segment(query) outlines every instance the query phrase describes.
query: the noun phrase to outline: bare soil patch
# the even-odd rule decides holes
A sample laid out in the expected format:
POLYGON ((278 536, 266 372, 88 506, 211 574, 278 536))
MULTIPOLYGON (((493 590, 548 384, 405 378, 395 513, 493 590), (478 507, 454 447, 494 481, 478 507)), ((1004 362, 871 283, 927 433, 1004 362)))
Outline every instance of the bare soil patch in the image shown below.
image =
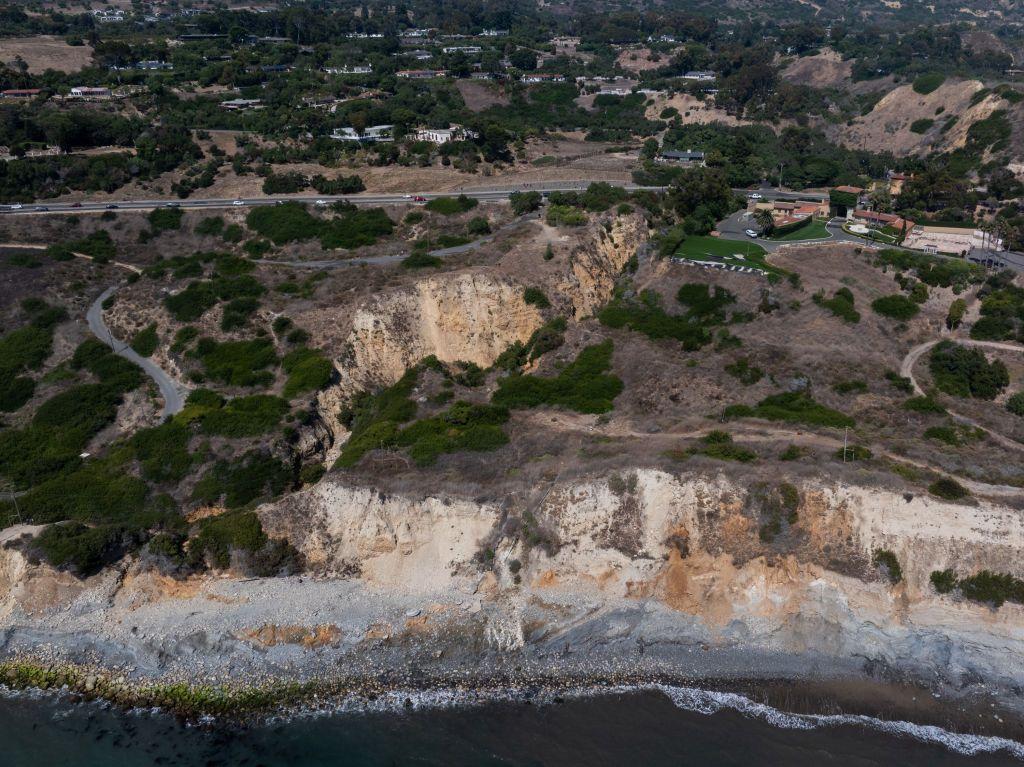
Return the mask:
POLYGON ((511 103, 499 84, 495 83, 461 79, 456 82, 457 87, 465 102, 467 107, 474 112, 478 112, 493 106, 504 106, 511 103))
POLYGON ((782 72, 782 76, 787 80, 796 84, 819 88, 843 88, 851 83, 853 61, 843 61, 839 53, 831 50, 826 50, 817 55, 799 58, 794 61, 782 72))

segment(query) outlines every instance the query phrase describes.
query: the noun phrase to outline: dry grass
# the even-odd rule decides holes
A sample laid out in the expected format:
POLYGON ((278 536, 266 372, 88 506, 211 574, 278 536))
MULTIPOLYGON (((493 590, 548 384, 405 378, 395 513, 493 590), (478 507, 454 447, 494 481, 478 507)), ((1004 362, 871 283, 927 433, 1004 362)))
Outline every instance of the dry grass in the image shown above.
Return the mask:
POLYGON ((50 69, 66 72, 76 72, 90 65, 93 51, 89 45, 70 46, 63 39, 51 36, 37 36, 33 37, 0 39, 0 62, 11 64, 20 56, 27 64, 31 73, 38 74, 50 69))

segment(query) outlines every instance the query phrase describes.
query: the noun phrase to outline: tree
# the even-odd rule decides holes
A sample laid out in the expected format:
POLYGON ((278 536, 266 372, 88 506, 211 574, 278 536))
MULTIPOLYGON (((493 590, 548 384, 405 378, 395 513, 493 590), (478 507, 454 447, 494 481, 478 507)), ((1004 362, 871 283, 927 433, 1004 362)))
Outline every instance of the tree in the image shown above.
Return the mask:
POLYGON ((774 219, 772 216, 770 211, 766 209, 759 209, 754 214, 754 219, 760 228, 761 234, 766 235, 770 234, 774 229, 774 219))

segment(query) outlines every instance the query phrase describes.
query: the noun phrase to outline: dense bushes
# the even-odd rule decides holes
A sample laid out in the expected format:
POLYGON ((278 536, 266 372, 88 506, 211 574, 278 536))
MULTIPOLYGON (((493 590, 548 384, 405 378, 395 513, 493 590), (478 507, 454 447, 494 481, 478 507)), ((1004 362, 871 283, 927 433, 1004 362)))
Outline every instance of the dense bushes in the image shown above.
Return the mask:
POLYGON ((913 81, 913 90, 917 93, 923 95, 929 94, 936 90, 945 82, 946 77, 943 73, 934 72, 920 75, 913 81))
POLYGON ((333 363, 316 350, 301 347, 290 352, 282 358, 282 367, 288 375, 283 392, 284 398, 291 399, 300 394, 313 391, 318 391, 329 384, 334 373, 333 363))
POLYGON ((278 245, 318 238, 323 248, 355 248, 373 244, 381 237, 392 233, 394 224, 382 208, 363 209, 346 202, 337 203, 332 207, 339 215, 329 219, 313 216, 304 205, 296 202, 288 202, 280 205, 254 208, 247 216, 246 223, 249 228, 278 245))
POLYGON ((528 287, 524 289, 523 298, 526 303, 542 309, 550 306, 550 302, 542 290, 536 287, 528 287))
POLYGON ((903 321, 910 320, 920 312, 920 306, 910 298, 901 294, 893 294, 875 299, 871 305, 873 311, 884 316, 903 321))
POLYGON ((478 206, 478 201, 463 194, 456 197, 452 197, 444 196, 435 198, 427 202, 425 206, 427 210, 445 215, 455 215, 466 212, 478 206))
POLYGON ((251 387, 269 385, 275 376, 265 368, 277 366, 278 362, 273 343, 269 339, 261 338, 243 341, 218 342, 206 337, 199 339, 192 354, 203 363, 206 373, 210 378, 232 386, 251 387))
POLYGON ((31 397, 36 389, 33 379, 22 374, 31 370, 39 369, 52 352, 53 328, 68 317, 66 311, 60 307, 50 307, 40 300, 27 299, 22 307, 31 317, 30 324, 12 331, 0 338, 0 412, 12 412, 22 407, 31 397))
POLYGON ((753 407, 745 405, 735 405, 727 407, 723 413, 724 418, 750 417, 801 424, 839 428, 854 426, 854 420, 841 412, 828 408, 818 403, 805 391, 798 392, 786 392, 766 397, 753 407))
POLYGON ((970 491, 955 480, 949 477, 945 477, 937 480, 928 486, 929 492, 934 495, 945 500, 953 501, 962 500, 970 495, 970 491))
POLYGON ((544 405, 562 406, 583 413, 602 413, 612 410, 613 401, 623 389, 622 380, 605 372, 611 367, 613 345, 610 339, 601 343, 587 347, 581 351, 576 360, 555 376, 547 378, 533 375, 512 375, 499 381, 499 387, 491 399, 494 404, 512 409, 537 407, 544 405))
POLYGON ((985 569, 972 576, 960 579, 952 569, 933 571, 930 577, 931 582, 936 591, 941 594, 946 594, 958 589, 965 598, 975 601, 990 604, 997 609, 1008 601, 1024 605, 1024 581, 1006 573, 996 573, 985 569))
POLYGON ((1024 417, 1024 391, 1019 391, 1009 397, 1006 403, 1006 409, 1013 414, 1019 416, 1024 417))
POLYGON ((534 332, 525 344, 521 342, 515 342, 499 355, 494 364, 495 368, 508 371, 517 371, 525 365, 546 353, 560 347, 564 342, 564 332, 566 328, 566 322, 564 318, 559 317, 550 321, 534 332))
POLYGON ((175 421, 169 421, 158 426, 137 431, 129 440, 129 444, 140 465, 142 477, 154 482, 177 481, 184 478, 193 464, 193 457, 188 449, 190 435, 187 427, 175 421))
POLYGON ((1003 273, 991 276, 979 294, 982 298, 980 310, 981 317, 975 322, 971 329, 971 338, 982 340, 1013 340, 1024 341, 1024 289, 1014 285, 1012 274, 1003 273))
POLYGON ((149 357, 156 351, 159 341, 156 324, 151 324, 134 335, 130 345, 135 352, 144 357, 149 357))
POLYGON ((173 208, 161 207, 153 210, 148 214, 147 219, 153 231, 158 232, 174 230, 180 229, 183 216, 183 212, 180 208, 174 207, 173 208))
POLYGON ((895 553, 890 550, 884 549, 879 549, 874 551, 872 559, 873 565, 884 569, 888 578, 893 585, 898 584, 903 578, 901 567, 895 553))
POLYGON ((276 428, 289 409, 288 401, 268 394, 232 398, 220 407, 210 407, 200 418, 203 431, 209 434, 235 438, 257 436, 276 428))
POLYGON ((735 296, 726 289, 701 283, 687 283, 679 288, 676 299, 688 309, 684 315, 670 315, 661 307, 659 295, 651 291, 644 291, 639 301, 616 298, 598 313, 601 323, 614 328, 628 327, 653 339, 670 338, 680 341, 686 351, 697 350, 709 342, 711 338, 710 327, 725 322, 725 308, 735 302, 735 296))
POLYGON ((933 348, 929 360, 930 371, 937 388, 942 391, 956 396, 992 400, 1009 384, 1009 376, 1006 366, 999 360, 989 363, 985 355, 980 349, 970 348, 947 341, 944 341, 933 348))
POLYGON ((513 192, 510 196, 510 201, 513 213, 517 216, 521 216, 534 211, 538 209, 542 203, 542 195, 538 192, 513 192))
POLYGON ((258 500, 268 500, 284 492, 292 482, 292 473, 290 468, 266 452, 251 451, 232 461, 220 459, 204 474, 193 490, 193 500, 208 505, 214 505, 222 502, 228 508, 239 508, 258 500))
POLYGON ((310 183, 317 192, 327 195, 336 195, 351 194, 365 191, 365 185, 361 177, 357 175, 345 176, 340 176, 333 179, 329 179, 318 173, 311 178, 310 183))
POLYGON ((832 298, 826 299, 822 293, 815 294, 812 298, 815 304, 827 309, 834 315, 852 324, 860 322, 860 315, 854 306, 854 295, 848 288, 844 287, 837 290, 832 298))
POLYGON ((136 544, 135 537, 122 527, 107 525, 90 527, 78 522, 50 525, 35 538, 31 545, 52 565, 60 569, 68 569, 83 577, 97 573, 104 567, 120 560, 136 544))
POLYGON ((420 420, 401 430, 396 437, 395 444, 409 448, 409 455, 419 466, 433 463, 440 454, 464 451, 483 451, 495 449, 507 443, 508 438, 500 426, 508 420, 509 414, 506 408, 460 401, 453 404, 448 410, 436 417, 420 420))
POLYGON ((895 249, 880 250, 877 258, 879 265, 890 266, 903 271, 913 270, 919 280, 932 287, 953 287, 958 293, 970 284, 983 281, 985 272, 984 267, 959 259, 944 258, 895 249))
POLYGON ((587 223, 587 215, 581 209, 567 205, 561 205, 552 203, 547 207, 546 220, 548 225, 557 227, 562 226, 581 226, 587 223))

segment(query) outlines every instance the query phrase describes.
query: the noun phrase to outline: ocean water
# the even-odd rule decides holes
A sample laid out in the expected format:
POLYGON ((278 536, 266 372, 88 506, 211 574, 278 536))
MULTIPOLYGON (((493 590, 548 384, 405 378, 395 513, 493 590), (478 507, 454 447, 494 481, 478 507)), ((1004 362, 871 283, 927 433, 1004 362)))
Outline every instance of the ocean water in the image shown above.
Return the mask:
POLYGON ((253 767, 348 767, 407 765, 556 767, 561 766, 643 765, 768 767, 773 765, 943 767, 1024 764, 1024 747, 1008 740, 954 734, 934 728, 855 717, 821 717, 786 714, 736 695, 673 686, 568 695, 551 702, 494 701, 471 705, 451 695, 391 695, 368 708, 352 706, 327 714, 303 715, 243 728, 216 725, 191 726, 159 712, 123 712, 101 704, 77 704, 40 694, 0 694, 0 764, 4 767, 100 767, 249 765, 253 767))

